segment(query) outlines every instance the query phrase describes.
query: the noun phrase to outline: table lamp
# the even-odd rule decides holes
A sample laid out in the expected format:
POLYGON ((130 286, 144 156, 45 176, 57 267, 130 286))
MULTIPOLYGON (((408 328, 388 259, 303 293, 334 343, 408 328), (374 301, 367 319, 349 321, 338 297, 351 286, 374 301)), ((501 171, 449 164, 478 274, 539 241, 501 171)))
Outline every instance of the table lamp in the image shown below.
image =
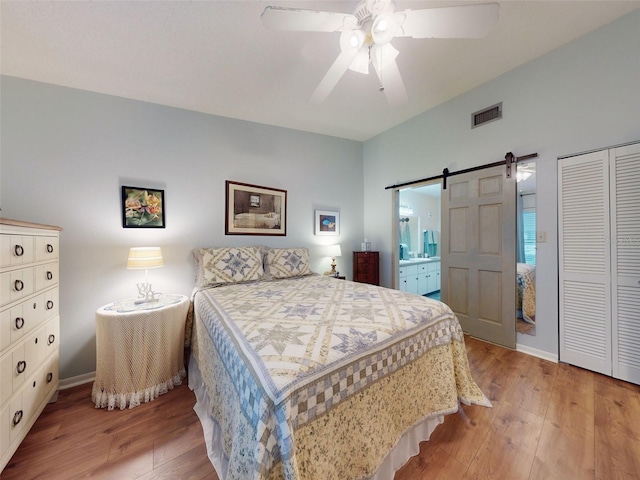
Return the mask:
POLYGON ((328 245, 326 251, 327 256, 332 257, 331 270, 327 273, 328 275, 337 276, 338 272, 336 270, 336 265, 335 258, 341 256, 341 250, 340 245, 336 244, 332 245, 328 245))
POLYGON ((158 301, 155 295, 161 295, 152 291, 152 286, 148 281, 148 269, 164 267, 164 264, 161 249, 160 247, 134 247, 130 249, 126 268, 134 270, 145 269, 145 283, 140 283, 136 284, 139 292, 139 298, 134 302, 138 304, 158 301))

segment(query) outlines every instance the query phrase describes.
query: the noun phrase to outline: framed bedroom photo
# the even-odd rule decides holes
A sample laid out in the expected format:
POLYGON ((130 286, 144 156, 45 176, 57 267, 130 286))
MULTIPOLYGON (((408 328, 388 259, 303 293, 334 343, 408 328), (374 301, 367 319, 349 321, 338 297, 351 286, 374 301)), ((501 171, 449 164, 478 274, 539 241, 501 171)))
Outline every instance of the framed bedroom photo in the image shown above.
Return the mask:
POLYGON ((340 227, 339 212, 335 211, 317 210, 315 212, 315 235, 320 236, 329 236, 333 235, 336 236, 340 234, 340 227))
POLYGON ((226 180, 226 202, 225 235, 286 235, 287 191, 278 189, 226 180))
POLYGON ((122 207, 122 222, 123 228, 165 228, 165 209, 164 190, 127 186, 121 186, 122 207))

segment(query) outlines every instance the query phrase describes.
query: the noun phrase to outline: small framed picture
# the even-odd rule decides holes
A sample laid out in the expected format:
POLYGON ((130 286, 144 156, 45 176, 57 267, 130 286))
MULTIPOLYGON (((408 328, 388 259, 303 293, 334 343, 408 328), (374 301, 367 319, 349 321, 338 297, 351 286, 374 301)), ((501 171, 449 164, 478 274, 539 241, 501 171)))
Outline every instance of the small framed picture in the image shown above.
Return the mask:
POLYGON ((286 223, 287 191, 278 189, 230 181, 226 180, 226 202, 225 235, 286 235, 286 223))
POLYGON ((153 189, 127 186, 122 186, 122 222, 123 228, 165 228, 165 211, 164 190, 153 189))
POLYGON ((315 235, 320 236, 336 236, 340 234, 340 225, 339 212, 335 211, 317 210, 315 212, 315 235))

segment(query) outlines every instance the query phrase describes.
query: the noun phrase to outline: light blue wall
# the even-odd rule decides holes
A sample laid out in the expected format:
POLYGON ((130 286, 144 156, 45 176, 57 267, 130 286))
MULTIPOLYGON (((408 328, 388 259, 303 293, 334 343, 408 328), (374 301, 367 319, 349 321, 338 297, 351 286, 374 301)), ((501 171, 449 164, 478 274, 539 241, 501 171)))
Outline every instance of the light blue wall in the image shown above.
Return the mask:
POLYGON ((319 273, 329 268, 330 259, 322 257, 315 245, 340 242, 344 256, 337 259, 338 270, 351 277, 351 250, 358 249, 363 237, 363 180, 362 143, 225 118, 8 77, 1 77, 1 138, 0 203, 3 217, 61 226, 61 379, 95 371, 95 310, 103 304, 138 294, 134 284, 143 280, 144 273, 124 269, 129 246, 162 246, 166 268, 149 271, 150 280, 157 291, 189 294, 193 286, 194 272, 191 251, 194 247, 263 244, 273 246, 308 246, 312 254, 312 268, 319 273), (288 190, 287 237, 224 235, 225 180, 231 180, 288 190), (122 229, 120 213, 120 188, 122 184, 165 189, 166 229, 122 229), (314 209, 340 210, 341 218, 341 237, 314 237, 314 209))
POLYGON ((392 194, 385 186, 440 174, 445 167, 452 171, 501 160, 509 150, 518 156, 538 152, 538 229, 547 233, 547 243, 538 244, 536 336, 518 335, 517 343, 555 355, 558 354, 557 179, 557 157, 565 155, 640 140, 640 11, 635 11, 602 28, 421 115, 364 143, 365 204, 365 234, 382 253, 381 283, 390 287, 392 275, 392 230, 391 226, 392 194), (470 113, 503 101, 504 115, 502 120, 470 130, 470 113))
MULTIPOLYGON (((640 12, 634 12, 607 26, 363 143, 267 126, 1 76, 0 206, 4 217, 63 226, 61 254, 61 375, 62 379, 95 370, 95 309, 108 302, 133 295, 138 273, 124 269, 128 247, 140 245, 163 246, 166 268, 150 272, 156 290, 190 294, 194 274, 190 251, 196 246, 267 244, 312 246, 339 240, 346 255, 338 259, 338 269, 350 276, 352 270, 350 254, 365 236, 382 255, 381 274, 383 285, 391 286, 392 200, 388 185, 441 173, 444 167, 454 170, 502 159, 508 150, 518 155, 538 152, 538 228, 547 232, 548 243, 539 244, 537 337, 518 336, 518 342, 556 355, 558 350, 557 246, 557 157, 569 154, 640 139, 640 12), (285 238, 224 236, 224 182, 228 179, 288 190, 288 234, 285 238), (119 186, 124 184, 164 188, 167 202, 167 228, 159 231, 121 228, 119 186), (313 236, 313 209, 338 209, 341 214, 341 235, 338 239, 313 236), (502 100, 504 119, 470 131, 470 113, 502 100)), ((311 267, 321 272, 328 261, 315 252, 311 267)))

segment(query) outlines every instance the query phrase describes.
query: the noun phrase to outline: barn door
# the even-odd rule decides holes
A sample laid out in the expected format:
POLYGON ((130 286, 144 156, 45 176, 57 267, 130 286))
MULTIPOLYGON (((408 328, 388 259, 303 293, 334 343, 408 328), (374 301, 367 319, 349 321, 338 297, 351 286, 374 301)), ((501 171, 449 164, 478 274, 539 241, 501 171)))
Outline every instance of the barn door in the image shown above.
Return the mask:
POLYGON ((442 245, 441 272, 442 280, 441 291, 442 301, 450 306, 458 318, 465 332, 475 337, 510 348, 515 348, 516 274, 515 255, 516 235, 516 184, 515 175, 507 178, 506 167, 502 165, 449 177, 442 193, 442 245))

